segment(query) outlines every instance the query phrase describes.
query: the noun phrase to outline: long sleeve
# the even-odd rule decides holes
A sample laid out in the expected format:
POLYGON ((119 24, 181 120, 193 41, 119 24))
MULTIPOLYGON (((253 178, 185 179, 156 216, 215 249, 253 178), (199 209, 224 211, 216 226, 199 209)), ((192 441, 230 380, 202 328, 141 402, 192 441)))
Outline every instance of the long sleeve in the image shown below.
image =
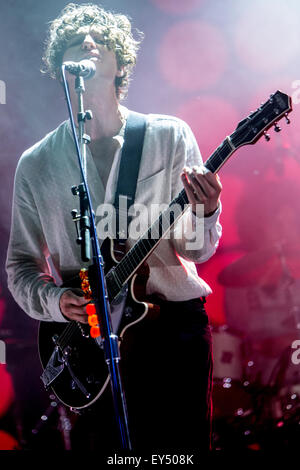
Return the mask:
POLYGON ((14 188, 12 219, 11 231, 7 257, 6 268, 8 276, 8 286, 15 300, 24 311, 30 316, 35 319, 49 321, 66 321, 59 310, 59 300, 61 295, 66 289, 57 287, 51 275, 47 260, 47 248, 42 229, 40 220, 34 199, 30 188, 26 178, 23 174, 24 163, 21 159, 16 172, 14 188))
MULTIPOLYGON (((190 208, 189 208, 175 226, 174 231, 173 245, 178 255, 187 260, 197 263, 202 263, 209 259, 215 252, 218 246, 222 232, 222 228, 219 219, 221 211, 221 203, 215 213, 209 217, 201 217, 201 213, 197 216, 193 214, 190 208)), ((186 123, 182 123, 182 127, 181 138, 177 146, 175 159, 175 163, 173 169, 173 198, 183 189, 183 185, 181 181, 180 174, 184 166, 192 167, 196 165, 202 165, 203 161, 195 138, 190 128, 186 123)))

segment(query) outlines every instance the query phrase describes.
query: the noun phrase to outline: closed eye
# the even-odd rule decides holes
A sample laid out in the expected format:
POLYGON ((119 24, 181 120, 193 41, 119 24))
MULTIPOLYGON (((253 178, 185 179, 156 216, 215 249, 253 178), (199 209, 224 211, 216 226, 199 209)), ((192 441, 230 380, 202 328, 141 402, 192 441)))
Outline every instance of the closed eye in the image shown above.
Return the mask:
POLYGON ((83 35, 81 36, 79 36, 75 38, 69 42, 68 43, 67 47, 69 48, 70 47, 74 47, 81 44, 83 41, 85 36, 83 35))
MULTIPOLYGON (((79 33, 79 35, 75 37, 69 41, 67 47, 74 47, 82 44, 86 35, 84 34, 80 35, 79 33)), ((93 36, 93 41, 97 44, 101 45, 105 45, 107 43, 102 38, 93 36)))
POLYGON ((94 40, 97 44, 104 45, 107 43, 102 39, 100 39, 94 38, 94 40))

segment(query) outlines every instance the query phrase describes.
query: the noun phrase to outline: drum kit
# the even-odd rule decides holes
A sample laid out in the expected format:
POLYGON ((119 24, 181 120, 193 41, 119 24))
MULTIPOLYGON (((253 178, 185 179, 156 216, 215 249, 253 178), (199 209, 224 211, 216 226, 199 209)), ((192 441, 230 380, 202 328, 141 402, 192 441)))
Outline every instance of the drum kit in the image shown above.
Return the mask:
POLYGON ((226 449, 233 442, 247 448, 259 450, 274 446, 274 441, 277 446, 288 447, 300 441, 300 250, 282 246, 276 246, 245 255, 221 271, 219 281, 228 293, 226 305, 226 325, 212 327, 214 367, 213 388, 213 429, 213 441, 215 449, 226 449), (237 312, 231 317, 231 309, 237 312), (243 300, 248 299, 248 303, 243 300))

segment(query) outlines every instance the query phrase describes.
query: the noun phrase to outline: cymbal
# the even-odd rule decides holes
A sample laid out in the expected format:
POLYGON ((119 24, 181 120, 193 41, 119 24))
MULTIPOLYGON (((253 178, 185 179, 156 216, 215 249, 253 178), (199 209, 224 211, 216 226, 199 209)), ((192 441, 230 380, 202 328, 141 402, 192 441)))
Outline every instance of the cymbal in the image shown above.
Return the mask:
POLYGON ((272 286, 276 286, 285 277, 292 280, 296 279, 300 279, 300 247, 284 247, 272 246, 268 248, 249 253, 224 268, 220 273, 218 277, 219 282, 226 287, 272 286))

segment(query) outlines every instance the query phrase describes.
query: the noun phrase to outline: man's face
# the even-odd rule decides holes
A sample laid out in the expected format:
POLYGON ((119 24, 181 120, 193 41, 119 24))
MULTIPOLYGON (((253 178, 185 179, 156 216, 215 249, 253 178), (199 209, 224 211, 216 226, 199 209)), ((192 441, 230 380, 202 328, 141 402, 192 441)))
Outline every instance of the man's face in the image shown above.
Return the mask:
POLYGON ((63 61, 73 61, 78 62, 84 59, 92 60, 95 63, 96 67, 95 81, 108 81, 114 84, 115 80, 115 77, 122 75, 123 71, 118 69, 115 53, 107 48, 103 39, 101 32, 89 26, 84 26, 79 29, 76 34, 69 42, 66 50, 63 56, 63 61))

